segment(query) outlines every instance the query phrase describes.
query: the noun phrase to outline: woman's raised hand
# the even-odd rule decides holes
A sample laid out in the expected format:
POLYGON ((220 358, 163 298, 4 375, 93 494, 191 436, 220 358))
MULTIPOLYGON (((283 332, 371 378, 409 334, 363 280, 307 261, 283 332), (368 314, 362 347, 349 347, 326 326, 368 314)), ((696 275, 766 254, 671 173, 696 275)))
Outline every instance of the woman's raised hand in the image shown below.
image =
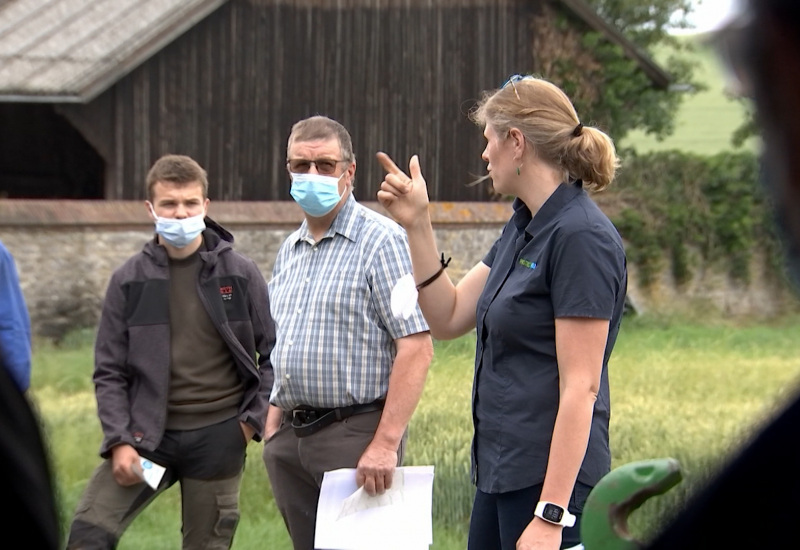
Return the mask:
POLYGON ((377 194, 378 200, 397 222, 407 229, 413 225, 428 219, 428 206, 429 202, 426 183, 422 175, 417 154, 412 156, 409 162, 409 169, 410 177, 401 170, 388 155, 379 151, 376 156, 381 165, 387 173, 377 194))

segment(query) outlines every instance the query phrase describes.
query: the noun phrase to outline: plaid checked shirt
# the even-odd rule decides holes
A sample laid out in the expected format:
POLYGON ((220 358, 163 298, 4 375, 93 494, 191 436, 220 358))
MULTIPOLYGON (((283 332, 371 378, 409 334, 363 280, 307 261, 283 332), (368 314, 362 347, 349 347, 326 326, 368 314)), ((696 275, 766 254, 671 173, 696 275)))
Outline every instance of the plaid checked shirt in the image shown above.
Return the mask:
POLYGON ((392 365, 396 351, 393 340, 429 330, 418 307, 408 320, 394 319, 390 306, 391 291, 399 277, 412 272, 405 232, 393 221, 359 204, 351 195, 322 239, 315 244, 308 230, 306 221, 282 244, 275 262, 269 288, 272 315, 276 325, 277 340, 271 358, 275 374, 271 403, 287 411, 300 405, 328 408, 371 402, 386 395, 392 365))

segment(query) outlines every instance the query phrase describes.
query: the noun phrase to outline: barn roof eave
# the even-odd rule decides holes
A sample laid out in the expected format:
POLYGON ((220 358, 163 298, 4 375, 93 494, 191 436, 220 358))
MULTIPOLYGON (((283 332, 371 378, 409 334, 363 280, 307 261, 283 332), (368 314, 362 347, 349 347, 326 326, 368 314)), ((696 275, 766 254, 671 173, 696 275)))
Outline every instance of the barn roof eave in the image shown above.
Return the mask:
MULTIPOLYGON (((33 103, 88 103, 223 5, 229 0, 183 0, 179 2, 164 0, 149 0, 148 6, 155 15, 151 14, 156 22, 142 29, 127 33, 120 32, 118 37, 103 37, 111 43, 104 54, 80 60, 79 69, 59 68, 59 48, 69 37, 59 38, 59 32, 68 32, 56 26, 41 30, 41 41, 22 46, 14 42, 14 29, 20 25, 37 25, 36 13, 20 10, 19 22, 10 18, 5 21, 5 26, 0 26, 0 61, 24 60, 26 48, 48 51, 48 47, 52 48, 51 57, 40 53, 30 59, 49 71, 50 77, 46 85, 30 84, 30 78, 37 76, 36 71, 27 73, 20 79, 6 78, 4 84, 0 84, 0 102, 33 103), (14 48, 24 48, 21 52, 14 48)), ((78 8, 72 13, 73 23, 80 21, 80 17, 92 18, 96 13, 89 11, 91 6, 84 3, 85 13, 78 8)), ((99 51, 99 45, 92 45, 93 36, 81 45, 87 52, 99 51)), ((128 10, 124 16, 133 18, 137 12, 128 10)), ((12 3, 3 7, 8 10, 12 3)))

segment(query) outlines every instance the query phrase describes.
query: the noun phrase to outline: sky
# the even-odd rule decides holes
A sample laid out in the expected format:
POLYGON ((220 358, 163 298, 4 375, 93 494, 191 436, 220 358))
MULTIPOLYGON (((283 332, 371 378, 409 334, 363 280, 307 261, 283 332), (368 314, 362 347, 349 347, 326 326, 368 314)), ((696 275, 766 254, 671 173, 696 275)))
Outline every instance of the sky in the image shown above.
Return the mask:
POLYGON ((715 29, 724 21, 732 15, 739 1, 740 0, 693 0, 694 11, 690 15, 688 19, 696 28, 689 32, 706 32, 715 29))

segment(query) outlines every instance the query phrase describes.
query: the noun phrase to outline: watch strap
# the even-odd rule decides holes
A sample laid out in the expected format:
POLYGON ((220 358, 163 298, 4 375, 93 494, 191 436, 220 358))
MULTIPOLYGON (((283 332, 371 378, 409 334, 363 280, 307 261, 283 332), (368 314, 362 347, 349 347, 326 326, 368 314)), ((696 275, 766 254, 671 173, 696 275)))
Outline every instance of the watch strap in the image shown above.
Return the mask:
POLYGON ((566 508, 554 503, 546 501, 539 501, 534 511, 534 515, 550 523, 570 527, 574 526, 576 521, 576 516, 570 513, 566 508))

